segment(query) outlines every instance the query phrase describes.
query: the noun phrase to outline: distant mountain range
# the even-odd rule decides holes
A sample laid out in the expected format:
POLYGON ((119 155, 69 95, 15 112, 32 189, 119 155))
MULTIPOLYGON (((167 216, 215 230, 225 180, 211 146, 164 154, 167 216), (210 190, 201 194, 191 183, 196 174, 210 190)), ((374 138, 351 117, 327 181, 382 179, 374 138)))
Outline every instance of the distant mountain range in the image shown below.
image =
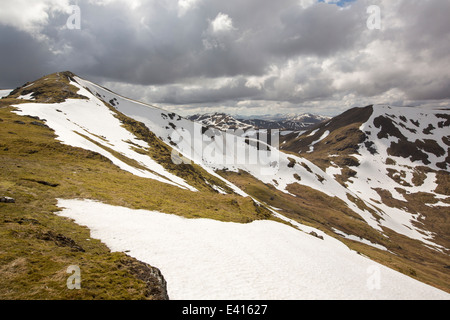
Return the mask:
POLYGON ((195 121, 207 126, 211 126, 221 130, 236 129, 241 129, 245 130, 252 129, 274 129, 296 131, 305 130, 324 121, 328 120, 331 118, 326 116, 316 115, 310 113, 298 114, 283 114, 254 116, 234 116, 223 113, 209 113, 205 114, 196 114, 188 117, 189 120, 195 121))

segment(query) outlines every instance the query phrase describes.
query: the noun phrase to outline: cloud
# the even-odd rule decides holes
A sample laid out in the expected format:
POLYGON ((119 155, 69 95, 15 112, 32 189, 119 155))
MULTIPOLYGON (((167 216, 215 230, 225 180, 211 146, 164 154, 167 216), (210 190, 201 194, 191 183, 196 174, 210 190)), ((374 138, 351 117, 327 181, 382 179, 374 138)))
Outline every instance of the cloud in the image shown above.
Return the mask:
POLYGON ((219 12, 215 19, 210 22, 210 26, 213 33, 221 33, 230 31, 235 29, 233 25, 232 19, 226 14, 221 13, 223 12, 219 12))
POLYGON ((68 13, 70 12, 69 0, 44 0, 38 1, 16 0, 14 1, 1 1, 0 20, 0 25, 6 26, 10 26, 22 31, 25 31, 37 37, 43 26, 47 25, 54 14, 61 12, 68 13))
POLYGON ((450 2, 437 0, 365 0, 343 1, 289 0, 231 0, 227 1, 211 0, 148 1, 142 0, 77 0, 81 15, 81 30, 68 30, 65 26, 70 14, 69 1, 43 0, 27 1, 4 1, 0 15, 0 34, 10 45, 0 53, 1 86, 15 87, 45 72, 69 70, 117 90, 122 94, 152 102, 182 106, 227 108, 240 111, 244 103, 265 110, 275 105, 286 109, 305 108, 340 110, 363 103, 387 102, 428 104, 435 100, 439 104, 449 99, 450 76, 447 71, 449 64, 450 23, 446 13, 450 11, 450 2), (372 4, 381 8, 381 30, 369 30, 366 25, 367 9, 372 4))
POLYGON ((198 6, 201 0, 179 0, 178 3, 178 17, 182 17, 186 14, 191 10, 198 6))
POLYGON ((29 81, 32 81, 45 75, 50 73, 52 60, 52 53, 45 44, 37 40, 30 34, 10 26, 0 26, 0 38, 6 45, 2 45, 0 63, 0 88, 13 89, 29 81))

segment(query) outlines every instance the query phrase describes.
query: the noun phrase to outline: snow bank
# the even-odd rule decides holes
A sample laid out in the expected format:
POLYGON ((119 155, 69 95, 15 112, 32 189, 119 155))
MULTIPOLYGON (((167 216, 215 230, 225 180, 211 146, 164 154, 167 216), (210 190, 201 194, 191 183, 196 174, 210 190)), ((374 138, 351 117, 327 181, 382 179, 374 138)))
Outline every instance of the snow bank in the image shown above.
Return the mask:
POLYGON ((92 237, 100 239, 114 251, 127 251, 129 255, 159 268, 168 282, 169 298, 174 299, 270 299, 446 299, 450 299, 450 295, 378 264, 350 250, 340 242, 329 237, 322 240, 283 224, 272 221, 258 221, 248 224, 227 223, 205 219, 188 219, 158 212, 123 208, 86 200, 60 200, 58 205, 63 208, 60 214, 90 228, 92 237))
POLYGON ((0 91, 0 98, 2 98, 7 96, 14 90, 12 89, 3 89, 1 90, 0 91))

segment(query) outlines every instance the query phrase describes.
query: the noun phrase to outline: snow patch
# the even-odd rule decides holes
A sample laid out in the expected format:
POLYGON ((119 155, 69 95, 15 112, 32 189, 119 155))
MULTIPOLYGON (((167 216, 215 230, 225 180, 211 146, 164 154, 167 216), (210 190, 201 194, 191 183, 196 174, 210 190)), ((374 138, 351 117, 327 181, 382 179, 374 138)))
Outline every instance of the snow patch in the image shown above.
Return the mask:
POLYGON ((3 89, 1 90, 0 91, 0 98, 2 98, 7 96, 14 90, 12 89, 3 89))
POLYGON ((136 210, 108 205, 88 200, 66 200, 58 199, 58 206, 64 209, 58 215, 73 219, 79 224, 90 228, 92 237, 102 240, 112 251, 124 251, 139 260, 159 268, 167 281, 169 298, 178 300, 227 299, 269 300, 274 299, 431 299, 450 299, 450 295, 407 276, 369 260, 344 246, 338 241, 324 241, 286 225, 272 221, 255 221, 248 224, 228 223, 205 219, 187 219, 154 211, 136 210), (379 286, 371 286, 374 267, 377 271, 379 286))

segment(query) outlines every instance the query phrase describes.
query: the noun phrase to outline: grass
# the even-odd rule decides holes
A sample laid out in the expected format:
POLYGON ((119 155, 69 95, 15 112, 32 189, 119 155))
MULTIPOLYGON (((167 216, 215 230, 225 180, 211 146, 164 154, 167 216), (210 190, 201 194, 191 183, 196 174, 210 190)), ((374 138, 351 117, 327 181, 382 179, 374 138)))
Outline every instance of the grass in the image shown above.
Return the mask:
POLYGON ((77 94, 78 89, 69 82, 73 80, 74 74, 67 71, 65 72, 60 72, 51 74, 41 78, 31 83, 28 82, 21 87, 15 89, 9 94, 8 99, 12 100, 17 98, 22 95, 27 95, 31 93, 33 100, 29 100, 25 102, 48 103, 59 103, 64 101, 69 98, 74 99, 84 99, 87 97, 77 94))
POLYGON ((0 299, 150 299, 160 297, 151 295, 147 284, 133 275, 129 266, 133 259, 122 253, 111 253, 103 243, 90 237, 89 230, 54 214, 59 209, 56 205, 56 197, 74 197, 83 193, 75 186, 83 183, 75 177, 75 172, 94 170, 94 163, 109 164, 104 158, 89 152, 64 146, 55 141, 51 132, 46 128, 30 125, 23 125, 13 122, 19 118, 26 119, 12 114, 10 108, 0 108, 0 117, 4 120, 0 126, 0 140, 2 144, 0 148, 0 195, 15 197, 16 203, 0 203, 0 275, 0 299), (66 271, 69 265, 79 265, 81 269, 82 290, 69 290, 65 284, 69 275, 66 271), (57 239, 66 239, 65 243, 57 239), (47 235, 55 235, 54 239, 47 235))
MULTIPOLYGON (((135 176, 118 168, 108 159, 94 152, 61 144, 55 138, 54 132, 47 127, 31 124, 35 119, 15 114, 9 104, 24 102, 10 97, 0 101, 0 195, 15 198, 15 203, 0 203, 0 299, 160 299, 164 296, 157 278, 141 277, 137 271, 147 267, 123 253, 113 253, 101 242, 91 238, 88 229, 56 214, 60 209, 57 205, 57 198, 94 199, 105 203, 137 209, 155 210, 188 218, 206 218, 244 223, 270 217, 269 211, 256 205, 253 200, 232 193, 223 196, 205 184, 203 178, 227 190, 223 182, 194 166, 184 173, 184 178, 200 187, 198 192, 193 192, 153 180, 135 176), (82 284, 81 290, 69 290, 65 284, 69 275, 65 272, 70 265, 80 265, 82 284)), ((150 152, 163 158, 162 162, 168 160, 156 151, 158 147, 154 141, 150 152)), ((173 172, 181 172, 182 168, 173 168, 173 172)), ((172 150, 166 149, 165 156, 172 150)))

